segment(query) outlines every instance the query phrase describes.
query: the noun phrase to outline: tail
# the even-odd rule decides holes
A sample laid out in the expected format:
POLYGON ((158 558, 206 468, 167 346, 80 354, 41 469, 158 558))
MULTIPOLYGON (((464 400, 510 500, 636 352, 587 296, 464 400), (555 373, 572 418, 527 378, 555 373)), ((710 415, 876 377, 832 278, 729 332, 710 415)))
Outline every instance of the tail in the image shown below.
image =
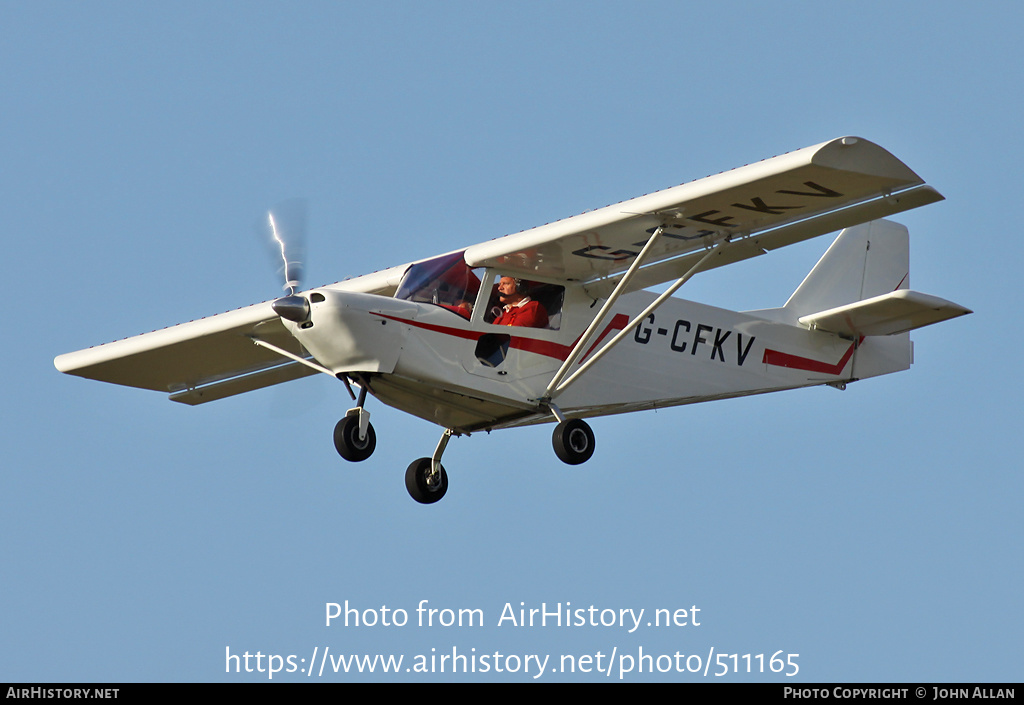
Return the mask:
POLYGON ((889 221, 879 220, 844 229, 785 304, 788 311, 802 317, 896 291, 909 289, 909 235, 906 226, 889 221))
POLYGON ((940 298, 909 290, 909 236, 906 227, 890 221, 877 220, 843 230, 784 306, 785 318, 811 329, 830 332, 856 342, 857 348, 850 374, 852 380, 908 369, 912 362, 913 350, 908 331, 969 313, 968 309, 940 298))

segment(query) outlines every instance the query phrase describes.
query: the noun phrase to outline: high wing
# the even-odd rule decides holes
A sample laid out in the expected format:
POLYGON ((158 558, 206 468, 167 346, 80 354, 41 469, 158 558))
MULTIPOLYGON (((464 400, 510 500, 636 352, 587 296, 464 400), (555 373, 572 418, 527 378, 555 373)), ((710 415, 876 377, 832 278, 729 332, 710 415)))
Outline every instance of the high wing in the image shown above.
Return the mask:
MULTIPOLYGON (((53 363, 59 371, 95 380, 170 393, 172 400, 194 405, 315 374, 316 370, 255 344, 253 338, 268 342, 295 356, 309 360, 309 356, 285 328, 269 302, 258 304, 121 340, 58 356, 53 363)), ((401 266, 339 283, 335 288, 351 291, 392 295, 405 268, 401 266)))
MULTIPOLYGON (((463 256, 470 266, 488 266, 529 279, 583 283, 591 295, 606 298, 655 232, 660 234, 639 268, 619 294, 676 279, 699 263, 695 271, 717 267, 842 228, 941 200, 942 196, 886 150, 861 138, 845 137, 467 248, 463 256)), ((268 302, 60 356, 53 361, 58 370, 72 375, 170 393, 172 401, 197 404, 313 374, 310 356, 287 330, 268 302), (254 343, 254 339, 277 347, 293 359, 254 343)), ((349 291, 393 296, 407 264, 326 287, 349 291)))
POLYGON ((846 227, 942 200, 942 196, 886 150, 861 138, 844 137, 821 144, 470 247, 464 255, 469 266, 489 266, 522 276, 586 283, 592 295, 606 296, 659 226, 663 234, 626 290, 646 288, 678 277, 700 259, 708 246, 727 239, 731 243, 702 265, 700 271, 717 267, 846 227))

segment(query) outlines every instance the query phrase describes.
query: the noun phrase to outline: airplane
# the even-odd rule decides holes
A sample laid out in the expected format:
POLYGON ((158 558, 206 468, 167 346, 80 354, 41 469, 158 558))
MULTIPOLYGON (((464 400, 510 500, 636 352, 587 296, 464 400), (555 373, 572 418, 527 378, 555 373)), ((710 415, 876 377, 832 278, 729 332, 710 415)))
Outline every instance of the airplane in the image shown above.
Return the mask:
POLYGON ((365 461, 374 452, 377 437, 366 408, 367 395, 444 429, 432 455, 412 461, 405 473, 406 489, 415 501, 431 505, 447 493, 448 476, 440 461, 451 436, 555 422, 551 444, 558 459, 573 466, 588 461, 596 450, 588 418, 820 385, 845 389, 850 382, 909 369, 912 362, 911 330, 972 312, 963 306, 909 289, 909 231, 888 216, 942 200, 943 196, 884 148, 858 137, 843 137, 462 249, 303 291, 296 258, 288 253, 289 241, 271 211, 266 219, 283 261, 287 294, 277 299, 56 357, 58 371, 87 378, 167 393, 172 401, 194 406, 323 372, 341 381, 355 404, 334 427, 335 450, 347 461, 365 461), (838 230, 838 236, 782 308, 735 312, 672 296, 695 274, 755 257, 838 230), (504 325, 505 314, 528 303, 537 314, 528 326, 504 325), (661 294, 648 290, 672 282, 661 294))

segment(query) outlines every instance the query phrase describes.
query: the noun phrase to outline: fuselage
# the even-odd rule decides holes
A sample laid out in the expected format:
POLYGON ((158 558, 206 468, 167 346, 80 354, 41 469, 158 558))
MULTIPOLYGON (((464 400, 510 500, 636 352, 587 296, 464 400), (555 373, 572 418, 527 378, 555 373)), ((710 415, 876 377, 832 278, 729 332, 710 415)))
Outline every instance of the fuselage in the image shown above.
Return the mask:
MULTIPOLYGON (((597 310, 581 286, 566 288, 556 329, 506 327, 488 323, 479 305, 468 318, 450 306, 327 289, 310 291, 311 317, 305 326, 290 324, 293 333, 317 361, 335 373, 366 381, 369 391, 389 405, 459 432, 495 428, 552 420, 540 402, 554 373, 559 369, 597 310), (496 357, 487 353, 501 344, 506 349, 496 357)), ((632 328, 631 332, 554 400, 566 415, 585 417, 662 407, 828 383, 834 384, 908 368, 910 341, 906 335, 853 341, 760 314, 735 312, 672 297, 632 328)), ((599 332, 569 373, 584 363, 656 297, 642 290, 622 296, 600 326, 599 332)))

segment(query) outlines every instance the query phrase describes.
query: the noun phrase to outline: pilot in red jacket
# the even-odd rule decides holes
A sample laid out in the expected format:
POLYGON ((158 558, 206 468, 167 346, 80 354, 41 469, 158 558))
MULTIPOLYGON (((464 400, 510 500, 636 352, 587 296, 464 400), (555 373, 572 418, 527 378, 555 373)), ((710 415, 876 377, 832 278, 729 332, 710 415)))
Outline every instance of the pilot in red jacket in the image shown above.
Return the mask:
POLYGON ((522 281, 509 277, 502 277, 499 282, 498 287, 499 298, 503 306, 503 313, 492 322, 497 325, 520 326, 543 328, 547 327, 549 320, 546 310, 540 303, 531 299, 525 293, 522 281))

